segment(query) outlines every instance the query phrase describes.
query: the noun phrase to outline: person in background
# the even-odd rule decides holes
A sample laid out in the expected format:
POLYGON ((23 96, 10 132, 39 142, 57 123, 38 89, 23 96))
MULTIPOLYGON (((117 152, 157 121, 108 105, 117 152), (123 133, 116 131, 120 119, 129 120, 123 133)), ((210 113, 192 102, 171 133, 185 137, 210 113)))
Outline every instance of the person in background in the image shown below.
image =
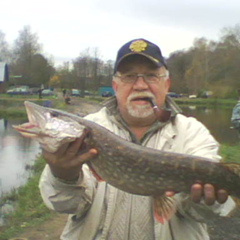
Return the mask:
POLYGON ((66 94, 64 98, 65 104, 69 104, 67 105, 71 104, 71 99, 69 94, 66 94))
MULTIPOLYGON (((217 189, 211 184, 194 183, 189 190, 190 194, 183 193, 165 192, 166 196, 175 203, 176 211, 171 218, 163 223, 159 222, 154 216, 153 198, 148 196, 141 196, 132 194, 119 190, 105 182, 98 182, 85 163, 99 154, 95 148, 84 152, 84 136, 71 143, 63 145, 55 154, 43 150, 43 155, 47 163, 41 177, 39 185, 41 194, 45 203, 49 208, 61 213, 69 214, 69 218, 61 236, 61 240, 98 240, 102 239, 117 240, 209 240, 209 235, 205 221, 214 216, 227 216, 235 207, 235 203, 224 189, 217 189)), ((218 153, 219 145, 205 126, 194 118, 184 116, 176 104, 167 96, 170 86, 169 70, 160 49, 156 44, 144 39, 135 39, 126 43, 119 49, 115 63, 112 83, 116 96, 110 99, 100 111, 86 116, 86 118, 99 124, 113 132, 120 137, 139 145, 160 150, 205 157, 210 159, 214 162, 218 162, 221 158, 218 153), (153 111, 153 103, 160 109, 157 115, 153 111)))
POLYGON ((64 99, 67 92, 67 90, 65 89, 62 90, 63 95, 64 99))
POLYGON ((39 100, 40 99, 42 99, 42 91, 45 89, 40 88, 38 91, 39 100))
POLYGON ((232 112, 231 121, 232 127, 237 130, 239 138, 240 136, 240 89, 237 90, 238 96, 238 101, 236 105, 234 107, 232 112))

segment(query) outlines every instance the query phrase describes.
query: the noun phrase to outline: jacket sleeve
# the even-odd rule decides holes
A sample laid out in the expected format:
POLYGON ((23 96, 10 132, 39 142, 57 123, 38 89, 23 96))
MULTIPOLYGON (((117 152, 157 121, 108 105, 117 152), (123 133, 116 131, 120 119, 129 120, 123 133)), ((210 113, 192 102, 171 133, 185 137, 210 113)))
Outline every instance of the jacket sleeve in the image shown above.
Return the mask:
MULTIPOLYGON (((208 129, 200 122, 193 118, 185 118, 185 127, 180 127, 180 131, 186 132, 178 135, 181 137, 182 147, 182 153, 198 156, 205 157, 213 161, 218 162, 222 159, 218 153, 219 149, 219 144, 210 133, 208 129)), ((175 195, 177 202, 178 210, 181 215, 192 218, 199 221, 203 221, 209 218, 219 216, 227 216, 235 209, 236 205, 232 198, 230 196, 224 204, 220 204, 216 202, 211 206, 206 205, 203 200, 198 204, 191 201, 189 194, 180 193, 175 195)))
POLYGON ((69 184, 62 182, 58 179, 54 177, 48 165, 47 164, 41 176, 39 184, 40 192, 44 202, 47 207, 60 213, 75 214, 77 213, 80 216, 84 214, 88 210, 92 203, 96 190, 97 183, 94 177, 93 177, 86 164, 84 164, 82 171, 78 180, 75 184, 69 184))

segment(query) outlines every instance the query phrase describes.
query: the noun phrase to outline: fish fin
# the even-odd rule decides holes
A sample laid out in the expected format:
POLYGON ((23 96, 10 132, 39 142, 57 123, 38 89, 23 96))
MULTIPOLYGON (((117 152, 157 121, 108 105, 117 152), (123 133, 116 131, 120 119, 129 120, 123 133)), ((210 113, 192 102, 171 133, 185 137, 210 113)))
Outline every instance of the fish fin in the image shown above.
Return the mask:
POLYGON ((100 175, 99 177, 99 175, 93 168, 89 162, 88 165, 95 178, 96 178, 98 182, 103 182, 104 181, 101 177, 100 175))
POLYGON ((240 164, 236 163, 226 162, 221 162, 221 166, 222 165, 229 169, 229 170, 233 172, 240 177, 240 164))
POLYGON ((161 196, 162 197, 154 198, 154 215, 157 220, 158 221, 162 224, 163 224, 171 219, 172 217, 176 212, 176 202, 174 198, 173 197, 161 196))

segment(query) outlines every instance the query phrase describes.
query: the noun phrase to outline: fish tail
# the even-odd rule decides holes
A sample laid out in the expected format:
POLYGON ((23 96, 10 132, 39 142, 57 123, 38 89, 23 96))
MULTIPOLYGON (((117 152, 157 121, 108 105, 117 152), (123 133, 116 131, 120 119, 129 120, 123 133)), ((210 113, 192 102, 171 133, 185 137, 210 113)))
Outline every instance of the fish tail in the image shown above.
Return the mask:
POLYGON ((158 198, 154 198, 154 215, 157 220, 158 221, 162 224, 163 224, 171 219, 172 217, 176 212, 176 203, 174 198, 172 197, 162 196, 158 198))

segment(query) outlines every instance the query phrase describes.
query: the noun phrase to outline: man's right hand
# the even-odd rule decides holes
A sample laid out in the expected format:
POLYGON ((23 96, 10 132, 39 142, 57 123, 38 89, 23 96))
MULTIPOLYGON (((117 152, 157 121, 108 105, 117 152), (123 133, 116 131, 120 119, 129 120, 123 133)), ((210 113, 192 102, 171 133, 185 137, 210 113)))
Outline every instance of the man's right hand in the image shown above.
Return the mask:
POLYGON ((50 153, 44 150, 42 150, 43 157, 44 157, 46 161, 49 165, 52 172, 54 176, 63 180, 68 181, 74 181, 78 179, 83 163, 87 162, 88 161, 97 155, 97 153, 98 153, 96 149, 91 149, 87 151, 84 151, 84 140, 85 136, 83 133, 83 137, 78 138, 73 142, 62 145, 55 153, 50 153))

